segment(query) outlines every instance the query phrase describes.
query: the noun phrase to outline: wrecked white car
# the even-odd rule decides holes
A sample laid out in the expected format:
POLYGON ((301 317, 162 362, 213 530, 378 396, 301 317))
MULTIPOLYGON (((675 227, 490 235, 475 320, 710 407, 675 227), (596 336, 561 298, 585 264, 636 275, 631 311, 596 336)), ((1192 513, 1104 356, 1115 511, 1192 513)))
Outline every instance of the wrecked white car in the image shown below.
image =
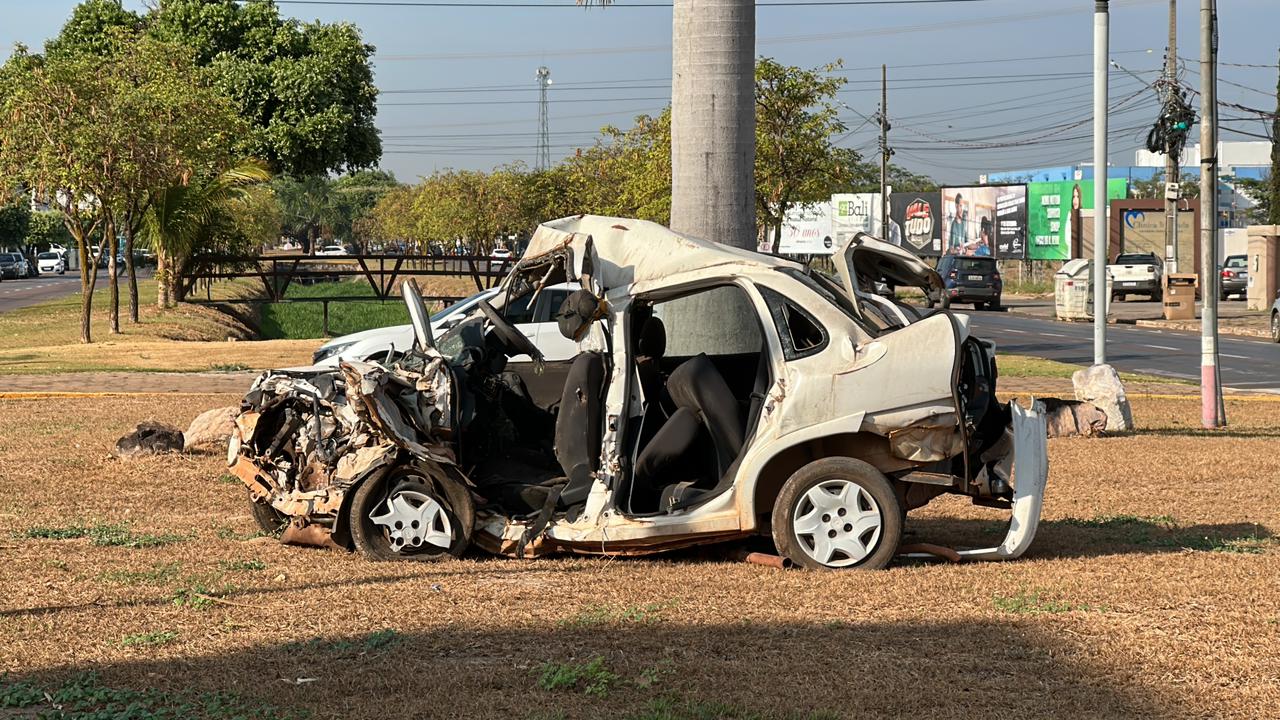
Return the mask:
POLYGON ((265 529, 283 529, 284 541, 359 549, 372 558, 433 560, 460 555, 471 546, 514 557, 566 552, 633 555, 770 534, 779 554, 794 564, 815 568, 882 568, 898 553, 906 513, 947 492, 1012 511, 1009 532, 1000 546, 958 551, 961 558, 1017 558, 1034 538, 1047 471, 1044 412, 997 401, 994 345, 969 336, 966 317, 942 311, 927 315, 873 293, 877 281, 937 291, 941 284, 935 271, 897 247, 860 233, 836 253, 837 280, 789 261, 683 236, 651 222, 581 215, 543 224, 492 304, 482 303, 450 331, 433 338, 420 296, 406 283, 405 295, 417 336, 414 350, 392 364, 345 362, 338 367, 272 371, 261 376, 245 398, 229 450, 229 464, 248 487, 255 516, 265 529), (505 319, 502 310, 565 281, 580 287, 559 307, 558 328, 581 347, 571 360, 544 363, 536 346, 505 319), (507 360, 524 354, 539 361, 516 366, 507 360))

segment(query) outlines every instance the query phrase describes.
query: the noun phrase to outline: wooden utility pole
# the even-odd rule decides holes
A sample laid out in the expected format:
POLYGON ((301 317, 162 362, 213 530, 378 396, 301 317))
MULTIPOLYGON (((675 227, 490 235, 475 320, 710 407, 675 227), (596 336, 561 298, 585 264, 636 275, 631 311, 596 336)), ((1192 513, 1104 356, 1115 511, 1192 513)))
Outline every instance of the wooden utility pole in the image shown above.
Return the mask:
POLYGON ((1200 63, 1201 89, 1200 200, 1202 205, 1200 214, 1202 325, 1201 392, 1202 404, 1202 425, 1207 428, 1223 427, 1226 423, 1218 367, 1218 305, 1220 281, 1217 246, 1218 203, 1217 112, 1216 90, 1217 80, 1217 29, 1216 0, 1201 0, 1201 42, 1200 63))
POLYGON ((888 144, 888 132, 890 128, 887 116, 887 65, 882 64, 882 94, 879 115, 879 120, 881 132, 880 139, 881 160, 880 171, 881 239, 889 241, 889 207, 888 180, 887 176, 889 156, 893 153, 888 144))
MULTIPOLYGON (((1166 236, 1166 273, 1175 273, 1179 271, 1179 261, 1177 215, 1177 209, 1180 196, 1180 158, 1174 153, 1166 152, 1165 169, 1166 189, 1169 183, 1173 183, 1177 191, 1171 194, 1167 188, 1165 194, 1166 236)), ((1169 0, 1169 33, 1165 68, 1166 78, 1166 93, 1172 94, 1177 90, 1177 0, 1169 0)))

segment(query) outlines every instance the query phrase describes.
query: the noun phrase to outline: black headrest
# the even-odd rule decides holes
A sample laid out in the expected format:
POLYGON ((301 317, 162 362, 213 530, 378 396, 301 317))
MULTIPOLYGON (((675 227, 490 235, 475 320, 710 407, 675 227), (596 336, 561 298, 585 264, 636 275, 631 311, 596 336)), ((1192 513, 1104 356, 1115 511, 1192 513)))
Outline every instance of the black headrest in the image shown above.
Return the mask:
POLYGON ((645 322, 641 330, 637 345, 637 355, 655 358, 663 358, 666 348, 666 339, 665 327, 661 319, 657 317, 650 317, 645 322))
POLYGON ((580 341, 590 328, 591 323, 603 316, 605 309, 605 303, 589 291, 582 289, 569 294, 563 302, 556 316, 559 329, 563 336, 574 341, 580 341))

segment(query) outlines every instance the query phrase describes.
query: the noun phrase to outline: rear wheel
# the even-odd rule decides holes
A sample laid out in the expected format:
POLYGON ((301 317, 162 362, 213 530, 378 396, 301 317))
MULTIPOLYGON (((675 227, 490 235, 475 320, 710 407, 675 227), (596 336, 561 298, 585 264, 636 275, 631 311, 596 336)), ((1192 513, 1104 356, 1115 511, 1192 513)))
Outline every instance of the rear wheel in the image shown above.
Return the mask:
POLYGON ((998 296, 988 303, 988 309, 996 311, 1000 310, 1001 306, 1001 298, 1002 297, 998 296))
POLYGON ((474 509, 465 488, 445 487, 450 481, 430 478, 415 468, 399 468, 386 475, 372 478, 361 485, 353 497, 348 519, 350 533, 355 546, 373 560, 393 560, 436 561, 460 556, 469 544, 474 509))
POLYGON ((974 302, 974 309, 977 311, 981 311, 987 309, 987 304, 982 302, 974 302))
POLYGON ((813 569, 879 569, 885 567, 896 554, 901 537, 904 512, 890 483, 877 469, 857 459, 834 457, 809 463, 791 476, 783 486, 772 512, 772 532, 778 551, 796 564, 813 569))

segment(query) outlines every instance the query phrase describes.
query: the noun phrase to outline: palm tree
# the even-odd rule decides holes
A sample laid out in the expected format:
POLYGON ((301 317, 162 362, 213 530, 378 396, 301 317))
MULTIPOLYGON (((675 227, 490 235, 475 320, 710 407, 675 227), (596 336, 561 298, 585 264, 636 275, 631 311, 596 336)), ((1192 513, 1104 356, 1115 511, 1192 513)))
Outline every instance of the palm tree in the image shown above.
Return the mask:
MULTIPOLYGON (((755 116, 754 82, 755 0, 674 0, 673 17, 672 149, 672 191, 671 226, 673 230, 743 248, 754 248, 757 239, 754 194, 755 116)), ((609 5, 611 0, 576 0, 581 5, 609 5)))
POLYGON ((170 307, 177 299, 177 281, 183 266, 195 250, 209 245, 219 234, 234 231, 234 213, 249 200, 253 189, 271 178, 265 165, 255 160, 247 160, 214 176, 192 178, 187 184, 167 188, 157 194, 143 222, 141 237, 156 252, 158 289, 157 304, 160 308, 170 307))
POLYGON ((303 241, 305 252, 314 254, 322 233, 329 232, 343 224, 344 214, 341 201, 330 180, 322 176, 309 176, 298 180, 286 177, 279 178, 274 184, 278 200, 285 217, 285 225, 303 241))

